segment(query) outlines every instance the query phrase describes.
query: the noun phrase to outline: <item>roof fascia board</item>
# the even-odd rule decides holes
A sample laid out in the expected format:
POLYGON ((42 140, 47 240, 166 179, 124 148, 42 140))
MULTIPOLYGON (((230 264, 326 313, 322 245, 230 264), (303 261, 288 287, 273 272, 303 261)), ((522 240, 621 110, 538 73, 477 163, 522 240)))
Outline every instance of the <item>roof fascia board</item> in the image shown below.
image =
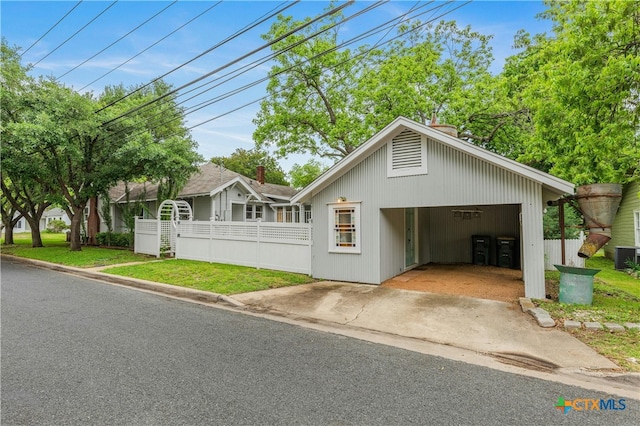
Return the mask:
POLYGON ((264 196, 270 198, 275 199, 286 200, 288 201, 292 198, 290 197, 289 197, 281 195, 276 195, 267 193, 263 193, 264 196))
POLYGON ((312 196, 314 192, 320 191, 326 187, 340 176, 366 158, 366 156, 375 151, 378 147, 378 143, 389 135, 394 133, 400 121, 402 121, 402 116, 396 119, 350 154, 342 159, 326 172, 309 185, 303 189, 291 199, 291 203, 297 203, 305 201, 312 196))
POLYGON ((528 166, 522 164, 446 134, 430 127, 413 121, 403 117, 399 117, 392 122, 349 155, 338 162, 328 171, 311 184, 302 190, 291 199, 292 203, 304 201, 325 188, 343 174, 362 161, 370 154, 381 147, 383 142, 407 129, 424 134, 428 137, 474 157, 488 162, 516 174, 537 182, 561 195, 565 193, 573 194, 575 186, 571 183, 528 166))
POLYGON ((248 184, 245 181, 241 176, 237 176, 237 177, 229 181, 224 184, 219 186, 211 191, 209 194, 212 198, 214 196, 226 188, 231 187, 237 184, 239 184, 244 188, 252 195, 259 199, 263 199, 262 198, 259 193, 258 193, 248 184))

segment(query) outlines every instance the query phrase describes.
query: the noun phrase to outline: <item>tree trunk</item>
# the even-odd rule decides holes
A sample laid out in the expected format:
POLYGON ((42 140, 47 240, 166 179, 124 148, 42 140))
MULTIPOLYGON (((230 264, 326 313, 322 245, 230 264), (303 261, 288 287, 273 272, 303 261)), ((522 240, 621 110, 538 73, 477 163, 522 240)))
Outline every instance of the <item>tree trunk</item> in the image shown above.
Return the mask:
POLYGON ((70 251, 81 251, 81 229, 83 217, 83 213, 84 207, 80 208, 76 207, 72 207, 73 216, 71 217, 70 234, 70 251))
POLYGON ((39 247, 43 247, 43 245, 39 227, 39 218, 35 219, 30 216, 23 216, 28 223, 31 229, 32 247, 36 248, 39 247))
POLYGON ((14 239, 13 234, 14 234, 13 230, 13 226, 5 226, 4 229, 4 240, 3 244, 6 245, 13 245, 14 243, 14 239))
POLYGON ((89 199, 89 216, 87 222, 87 235, 88 239, 87 244, 92 245, 97 245, 96 235, 100 230, 100 219, 98 213, 98 198, 99 197, 95 196, 89 199))

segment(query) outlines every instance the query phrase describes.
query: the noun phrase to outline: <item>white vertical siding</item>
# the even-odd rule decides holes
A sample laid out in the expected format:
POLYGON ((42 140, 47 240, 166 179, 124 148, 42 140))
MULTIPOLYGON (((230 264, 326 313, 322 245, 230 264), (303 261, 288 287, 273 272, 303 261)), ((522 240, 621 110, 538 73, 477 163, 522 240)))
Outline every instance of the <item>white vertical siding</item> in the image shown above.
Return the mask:
POLYGON ((404 271, 405 264, 404 215, 405 209, 382 209, 380 216, 380 239, 381 243, 380 252, 380 258, 385 260, 380 262, 380 281, 383 281, 399 274, 404 271))
MULTIPOLYGON (((474 218, 467 220, 462 220, 453 216, 453 209, 469 208, 470 206, 437 207, 427 209, 429 217, 428 236, 427 241, 430 247, 431 254, 430 258, 432 262, 441 263, 472 263, 472 235, 479 235, 488 236, 492 239, 489 254, 491 264, 497 264, 496 253, 496 237, 512 237, 520 241, 519 205, 505 205, 491 206, 477 205, 478 209, 482 211, 479 218, 474 218)), ((516 259, 516 264, 520 264, 518 255, 516 259)), ((476 208, 476 204, 470 207, 476 208)))
MULTIPOLYGON (((562 242, 559 238, 552 240, 544 240, 545 262, 545 269, 554 271, 558 270, 553 266, 562 264, 562 242)), ((565 264, 569 266, 581 267, 585 267, 585 260, 577 255, 585 236, 581 233, 581 237, 578 239, 565 240, 565 264)))
MULTIPOLYGON (((540 184, 432 140, 427 140, 428 174, 423 175, 387 178, 387 146, 384 145, 312 198, 314 226, 317 233, 313 248, 314 277, 378 284, 403 266, 404 247, 398 244, 404 240, 403 229, 401 211, 382 211, 382 209, 399 209, 410 207, 476 206, 482 210, 485 206, 503 206, 493 209, 494 219, 487 214, 481 221, 487 232, 498 224, 506 228, 500 230, 521 238, 524 275, 526 292, 530 297, 544 297, 544 257, 542 231, 542 188, 540 184), (321 236, 328 225, 326 203, 335 202, 338 197, 346 197, 348 201, 361 201, 362 253, 358 255, 328 253, 326 239, 321 236), (516 210, 521 207, 525 230, 521 234, 516 210)), ((468 236, 477 230, 470 228, 479 224, 465 224, 467 237, 454 243, 460 247, 470 247, 468 236)), ((424 240, 432 238, 420 228, 420 256, 423 261, 424 240)), ((431 243, 429 258, 434 262, 436 254, 431 243)), ((429 229, 434 230, 438 223, 432 223, 429 229)), ((420 210, 419 219, 426 214, 420 210)))

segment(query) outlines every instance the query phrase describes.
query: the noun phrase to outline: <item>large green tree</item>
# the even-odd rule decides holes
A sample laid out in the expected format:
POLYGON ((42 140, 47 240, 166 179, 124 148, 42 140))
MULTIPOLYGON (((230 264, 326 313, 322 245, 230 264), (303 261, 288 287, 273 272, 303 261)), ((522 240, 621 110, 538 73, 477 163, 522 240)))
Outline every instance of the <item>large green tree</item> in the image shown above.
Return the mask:
POLYGON ((3 125, 3 142, 2 146, 3 172, 8 174, 14 185, 37 182, 40 192, 48 192, 64 207, 71 220, 71 250, 80 250, 80 232, 84 217, 84 210, 90 198, 103 194, 117 182, 143 178, 162 182, 168 193, 186 181, 202 159, 195 151, 195 143, 184 127, 174 99, 169 97, 131 114, 125 114, 135 108, 165 94, 170 88, 165 83, 159 82, 102 110, 123 92, 122 88, 109 88, 97 99, 89 94, 81 95, 53 80, 43 78, 29 83, 30 88, 20 96, 23 104, 16 115, 3 125), (177 116, 178 120, 168 123, 148 119, 156 115, 177 116))
MULTIPOLYGON (((31 230, 32 242, 32 247, 42 247, 42 242, 39 227, 39 223, 43 213, 55 197, 51 190, 50 180, 44 180, 45 186, 38 183, 33 177, 34 164, 32 159, 14 155, 11 151, 11 131, 12 123, 20 122, 23 118, 25 113, 31 109, 34 103, 38 101, 33 92, 36 85, 35 80, 28 75, 29 67, 21 65, 17 48, 10 47, 3 37, 0 47, 0 128, 2 138, 2 167, 0 171, 0 188, 2 192, 3 206, 3 219, 6 228, 5 235, 10 238, 13 230, 8 227, 15 221, 15 211, 27 221, 31 230)), ((5 242, 9 243, 10 239, 5 237, 5 242)))
POLYGON ((327 166, 314 159, 310 159, 307 163, 301 165, 296 163, 292 167, 289 173, 291 183, 294 188, 300 189, 305 187, 314 181, 318 177, 328 169, 327 166))
POLYGON ((211 162, 222 166, 228 169, 253 179, 257 179, 257 166, 265 166, 265 182, 283 185, 289 185, 286 179, 286 175, 274 157, 270 155, 265 151, 257 149, 248 150, 241 148, 237 148, 233 153, 227 156, 212 157, 211 162))
MULTIPOLYGON (((333 28, 298 45, 303 38, 312 35, 318 28, 298 33, 275 44, 273 50, 296 46, 277 56, 268 88, 270 96, 262 102, 260 110, 254 122, 257 126, 254 136, 258 147, 275 147, 277 155, 284 156, 290 153, 306 153, 335 160, 347 155, 376 132, 400 115, 426 124, 435 112, 440 121, 457 126, 463 138, 492 150, 514 157, 521 153, 515 141, 528 119, 527 111, 510 101, 508 90, 500 78, 491 75, 489 69, 492 59, 489 37, 467 28, 460 28, 453 22, 428 23, 416 21, 399 26, 396 40, 387 45, 375 47, 365 45, 353 50, 341 47, 339 26, 333 27, 342 16, 336 15, 326 19, 321 28, 333 28)), ((300 24, 291 18, 281 16, 263 38, 271 40, 300 24)))
MULTIPOLYGON (((270 96, 263 101, 254 122, 257 126, 253 136, 258 148, 272 147, 281 158, 292 153, 307 153, 317 156, 335 159, 342 158, 354 150, 371 132, 364 128, 361 118, 351 107, 353 101, 351 94, 359 76, 370 60, 368 55, 355 60, 357 53, 347 49, 337 50, 338 34, 335 25, 343 17, 340 13, 327 18, 317 26, 308 27, 272 45, 274 51, 289 50, 276 56, 267 90, 270 96), (319 31, 328 28, 332 29, 306 41, 304 39, 319 31)), ((266 40, 274 40, 301 25, 302 21, 295 21, 292 17, 280 15, 269 31, 262 37, 266 40)))
POLYGON ((624 183, 640 170, 640 141, 638 104, 640 96, 640 3, 635 1, 615 1, 597 2, 572 0, 563 2, 546 2, 548 7, 542 16, 553 21, 553 35, 539 35, 533 38, 525 33, 518 34, 517 43, 525 49, 518 55, 509 59, 504 74, 511 82, 514 92, 519 92, 523 103, 530 109, 534 127, 520 160, 578 184, 601 182, 624 183))

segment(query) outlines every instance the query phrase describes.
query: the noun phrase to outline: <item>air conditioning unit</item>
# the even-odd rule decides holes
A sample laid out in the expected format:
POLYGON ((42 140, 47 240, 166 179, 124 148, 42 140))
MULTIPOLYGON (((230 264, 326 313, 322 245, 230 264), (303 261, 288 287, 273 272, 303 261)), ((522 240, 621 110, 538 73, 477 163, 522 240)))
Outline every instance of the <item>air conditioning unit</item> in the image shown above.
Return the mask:
POLYGON ((630 247, 617 246, 615 249, 614 259, 615 269, 619 270, 623 270, 627 268, 627 262, 632 261, 636 263, 640 263, 640 247, 630 247))

